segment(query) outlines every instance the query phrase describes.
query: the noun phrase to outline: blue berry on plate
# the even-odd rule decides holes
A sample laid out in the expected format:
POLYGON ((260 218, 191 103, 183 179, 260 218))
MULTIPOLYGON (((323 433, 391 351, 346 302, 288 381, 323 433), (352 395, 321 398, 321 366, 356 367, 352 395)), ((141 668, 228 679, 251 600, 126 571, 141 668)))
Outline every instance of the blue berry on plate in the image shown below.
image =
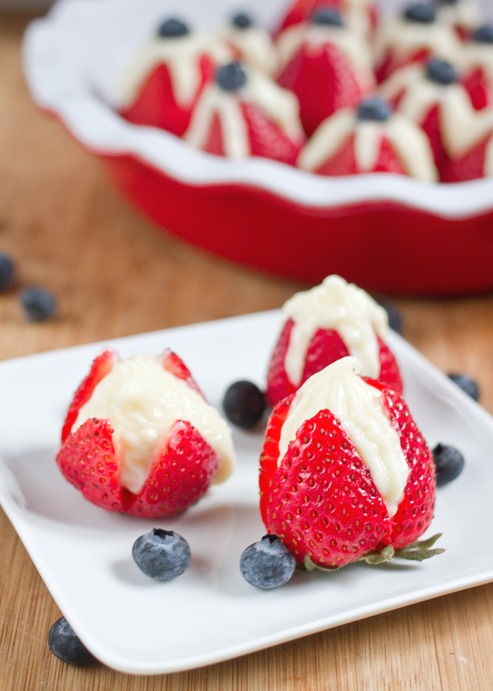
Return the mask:
POLYGON ((436 18, 436 14, 432 6, 423 2, 416 2, 409 5, 404 11, 403 17, 411 22, 423 24, 430 24, 434 22, 436 18))
POLYGON ((426 75, 429 80, 435 83, 446 86, 457 82, 459 78, 457 71, 449 62, 438 58, 433 58, 427 63, 426 70, 426 75))
POLYGON ((245 86, 247 79, 246 73, 244 67, 240 62, 235 61, 219 67, 216 73, 216 82, 224 91, 233 92, 238 90, 245 86))
POLYGON ((254 24, 252 17, 248 13, 244 12, 240 12, 232 16, 231 23, 235 28, 240 29, 246 29, 251 28, 254 24))
POLYGON ((163 38, 177 38, 182 37, 189 34, 190 30, 187 24, 180 19, 172 17, 165 20, 159 27, 157 33, 158 37, 163 38))
POLYGON ((239 427, 247 429, 253 427, 259 423, 263 416, 266 408, 266 402, 264 394, 257 385, 250 381, 244 380, 240 380, 230 385, 227 389, 223 399, 223 409, 226 416, 230 422, 239 427))
POLYGON ((61 616, 51 627, 48 636, 48 644, 51 651, 54 655, 67 664, 78 666, 86 666, 94 664, 98 662, 89 650, 84 645, 75 633, 65 617, 61 616))
POLYGON ((445 485, 457 478, 463 470, 465 464, 465 460, 463 455, 456 447, 439 443, 433 448, 432 452, 435 465, 436 475, 436 482, 438 487, 445 485))
POLYGON ((482 25, 472 32, 471 36, 471 40, 478 43, 482 43, 489 44, 493 43, 493 25, 489 24, 490 25, 482 25))
POLYGON ((401 314, 397 308, 391 303, 384 300, 380 300, 379 303, 387 312, 388 320, 390 328, 397 333, 402 333, 403 327, 403 318, 401 314))
POLYGON ((15 277, 15 266, 13 261, 11 257, 7 254, 3 252, 0 252, 0 290, 5 290, 9 289, 13 285, 15 277))
POLYGON ((373 95, 360 102, 356 112, 357 119, 361 121, 367 121, 384 122, 388 120, 392 112, 391 107, 387 101, 378 95, 373 95))
POLYGON ((155 528, 136 539, 132 548, 132 556, 139 569, 146 575, 156 580, 163 581, 169 581, 181 575, 189 568, 191 560, 191 552, 188 542, 176 532, 155 528))
POLYGON ((317 25, 341 27, 344 25, 342 17, 340 12, 336 8, 330 7, 324 7, 314 12, 311 18, 311 23, 317 25))
POLYGON ((272 589, 283 585, 291 579, 296 569, 296 560, 278 536, 267 534, 259 541, 246 548, 240 556, 240 569, 243 576, 248 583, 260 589, 272 589))
POLYGON ((480 396, 480 392, 479 387, 476 381, 471 377, 467 375, 463 374, 449 373, 448 378, 452 381, 474 400, 478 403, 480 396))
POLYGON ((49 291, 43 288, 37 287, 30 287, 21 291, 19 298, 21 305, 28 320, 34 322, 41 322, 50 318, 56 313, 57 307, 57 301, 54 295, 49 291))

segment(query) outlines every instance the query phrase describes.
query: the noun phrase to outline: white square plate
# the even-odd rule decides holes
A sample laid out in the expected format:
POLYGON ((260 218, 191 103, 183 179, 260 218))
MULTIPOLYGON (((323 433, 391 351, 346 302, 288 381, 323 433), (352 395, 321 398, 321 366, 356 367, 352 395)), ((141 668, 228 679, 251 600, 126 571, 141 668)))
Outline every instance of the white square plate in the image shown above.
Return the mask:
POLYGON ((264 534, 257 503, 258 456, 263 434, 234 431, 238 460, 237 472, 225 484, 213 488, 201 502, 176 518, 153 522, 108 513, 87 503, 60 475, 54 461, 63 417, 73 391, 88 371, 91 360, 107 345, 115 346, 123 357, 143 353, 158 354, 167 346, 182 356, 211 403, 219 408, 227 385, 245 377, 262 386, 268 359, 280 326, 279 312, 264 313, 67 349, 0 363, 0 501, 55 600, 86 646, 106 665, 129 674, 153 674, 173 672, 210 664, 362 618, 493 580, 493 547, 489 511, 493 481, 493 419, 397 335, 391 334, 391 343, 402 367, 408 403, 429 444, 452 443, 465 453, 467 465, 459 479, 438 491, 436 514, 430 533, 441 532, 445 554, 420 564, 375 566, 353 565, 334 573, 297 573, 288 585, 273 591, 259 591, 242 579, 238 564, 241 551, 264 534), (184 575, 170 583, 158 583, 142 575, 131 559, 132 541, 155 525, 180 532, 191 544, 192 565, 184 575))

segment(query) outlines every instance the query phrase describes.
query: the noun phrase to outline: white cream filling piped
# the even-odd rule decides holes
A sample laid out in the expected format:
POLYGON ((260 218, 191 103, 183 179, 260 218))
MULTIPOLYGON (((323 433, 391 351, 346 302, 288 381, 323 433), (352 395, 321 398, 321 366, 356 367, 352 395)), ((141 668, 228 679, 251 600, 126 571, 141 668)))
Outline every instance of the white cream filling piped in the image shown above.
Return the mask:
POLYGON ((235 462, 231 433, 226 423, 214 408, 184 382, 165 370, 159 358, 143 355, 116 362, 112 370, 97 385, 89 401, 81 408, 73 429, 80 427, 88 418, 108 419, 114 430, 114 439, 120 459, 120 480, 123 487, 136 494, 142 489, 156 453, 160 448, 173 423, 177 420, 189 421, 218 455, 219 467, 214 482, 222 482, 231 474, 235 462))
POLYGON ((358 374, 360 367, 358 361, 353 357, 346 357, 333 363, 308 379, 296 393, 287 417, 282 428, 279 446, 279 464, 281 463, 290 443, 295 439, 297 431, 305 421, 314 417, 322 410, 329 410, 338 420, 369 470, 374 483, 382 497, 390 516, 394 515, 403 496, 410 470, 402 450, 398 434, 392 426, 382 403, 382 392, 365 382, 358 374))
POLYGON ((379 346, 377 336, 385 337, 388 329, 388 313, 363 290, 335 275, 328 277, 319 285, 308 291, 298 293, 285 303, 283 310, 284 321, 292 319, 294 323, 284 365, 291 383, 297 387, 302 377, 306 354, 313 336, 320 329, 335 329, 343 340, 350 354, 356 357, 360 363, 362 373, 366 376, 378 378, 380 371, 379 346))

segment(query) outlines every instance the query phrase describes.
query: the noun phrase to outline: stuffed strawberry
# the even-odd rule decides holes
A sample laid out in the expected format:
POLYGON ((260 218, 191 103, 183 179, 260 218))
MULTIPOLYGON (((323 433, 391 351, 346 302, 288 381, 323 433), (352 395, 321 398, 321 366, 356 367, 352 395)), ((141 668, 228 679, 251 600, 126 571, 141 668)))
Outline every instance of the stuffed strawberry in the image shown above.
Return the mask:
POLYGON ((398 111, 413 120, 428 137, 437 169, 441 172, 447 164, 452 151, 462 135, 460 130, 451 131, 458 112, 471 119, 471 127, 474 127, 475 119, 470 106, 467 93, 460 83, 457 69, 450 63, 438 58, 432 58, 424 65, 412 65, 396 71, 381 85, 380 93, 386 97, 398 111))
POLYGON ((167 349, 161 357, 142 356, 121 360, 113 350, 107 350, 94 360, 90 372, 78 388, 70 405, 61 435, 62 445, 56 457, 57 464, 65 478, 79 490, 87 500, 107 510, 148 518, 157 518, 172 515, 185 509, 202 497, 211 484, 224 481, 233 470, 234 456, 229 428, 215 410, 208 405, 186 366, 176 354, 167 349))
POLYGON ((481 11, 478 3, 474 0, 435 0, 437 18, 438 22, 452 27, 456 32, 460 39, 466 40, 474 29, 480 24, 481 16, 481 11))
POLYGON ((493 104, 493 25, 482 25, 473 32, 464 46, 462 58, 463 66, 463 73, 462 82, 468 93, 475 109, 482 110, 493 104))
POLYGON ((435 10, 432 6, 424 2, 414 2, 406 7, 402 13, 388 18, 382 22, 376 34, 375 47, 375 65, 377 80, 381 82, 388 78, 392 72, 409 64, 425 62, 432 57, 438 57, 452 62, 460 52, 462 45, 452 27, 446 24, 438 22, 435 10))
POLYGON ((345 27, 341 14, 336 9, 326 8, 316 12, 310 21, 288 28, 279 36, 278 43, 280 59, 280 69, 277 81, 282 87, 290 90, 297 96, 300 106, 300 115, 306 135, 311 135, 321 122, 338 110, 354 106, 373 89, 374 83, 369 47, 364 38, 345 27))
POLYGON ((356 109, 343 109, 325 120, 310 138, 301 151, 297 163, 299 167, 307 171, 326 176, 342 176, 373 173, 391 173, 410 176, 428 182, 435 182, 438 176, 430 144, 425 133, 409 118, 397 112, 393 112, 388 102, 378 95, 373 95, 363 100, 356 109))
POLYGON ((403 386, 397 361, 386 341, 388 330, 388 318, 386 310, 377 304, 365 291, 337 276, 333 275, 326 278, 323 283, 308 291, 298 293, 285 303, 283 310, 283 326, 270 360, 267 376, 266 396, 269 403, 273 406, 297 390, 311 376, 335 361, 349 355, 356 356, 361 364, 363 374, 378 380, 398 393, 402 391, 403 386))
POLYGON ((377 12, 375 3, 370 0, 293 0, 289 6, 287 11, 281 21, 277 33, 291 26, 299 24, 308 20, 319 10, 329 7, 334 8, 340 12, 348 26, 352 29, 366 35, 370 34, 377 24, 377 12))
POLYGON ((191 114, 199 95, 205 86, 213 77, 217 65, 231 58, 231 52, 225 44, 208 36, 192 32, 187 24, 176 18, 168 18, 160 25, 156 37, 146 45, 135 57, 125 73, 121 91, 120 115, 132 123, 157 127, 181 136, 189 125, 191 114))
POLYGON ((304 139, 304 135, 299 118, 299 110, 295 95, 283 89, 261 72, 235 61, 224 65, 218 69, 214 81, 204 91, 195 108, 190 126, 184 137, 192 145, 212 154, 236 158, 255 156, 273 159, 294 165, 304 139))
POLYGON ((273 75, 277 69, 277 51, 270 33, 254 21, 253 16, 245 12, 238 12, 233 15, 228 23, 221 27, 218 32, 219 38, 231 48, 234 60, 243 62, 269 74, 273 75))
POLYGON ((433 458, 402 397, 378 383, 358 376, 359 365, 355 358, 346 356, 311 377, 296 393, 279 403, 274 409, 269 420, 260 461, 260 512, 268 534, 278 536, 301 565, 328 569, 337 568, 361 559, 373 564, 389 560, 394 556, 423 559, 439 551, 428 549, 433 541, 415 543, 429 527, 434 511, 436 482, 433 458))

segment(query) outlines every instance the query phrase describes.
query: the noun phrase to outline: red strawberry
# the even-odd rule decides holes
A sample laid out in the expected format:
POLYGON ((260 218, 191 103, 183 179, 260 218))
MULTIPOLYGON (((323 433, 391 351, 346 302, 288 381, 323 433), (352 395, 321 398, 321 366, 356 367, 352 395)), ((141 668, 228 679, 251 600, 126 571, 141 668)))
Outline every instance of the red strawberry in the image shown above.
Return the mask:
MULTIPOLYGON (((318 327, 314 330, 303 358, 303 364, 300 381, 296 382, 290 381, 286 368, 286 362, 292 341, 293 330, 295 326, 295 319, 289 316, 290 308, 287 302, 287 316, 270 359, 267 375, 266 397, 270 405, 274 406, 281 400, 295 391, 314 374, 336 361, 350 354, 350 350, 337 328, 318 327)), ((361 313, 360 321, 352 326, 353 336, 358 330, 361 339, 364 331, 368 329, 366 338, 373 334, 377 341, 379 361, 379 371, 378 380, 387 387, 401 394, 403 385, 397 360, 385 341, 377 333, 369 315, 361 313)), ((325 318, 329 321, 336 318, 338 309, 346 309, 351 312, 351 296, 354 300, 358 294, 364 292, 336 276, 328 278, 318 287, 304 293, 300 293, 294 298, 304 300, 308 310, 316 309, 316 303, 325 292, 329 296, 331 291, 344 289, 342 297, 340 291, 335 303, 325 305, 323 309, 325 318)), ((365 295, 371 309, 378 309, 379 319, 383 319, 383 308, 379 309, 369 296, 365 295)), ((378 319, 374 314, 373 319, 378 319)))
MULTIPOLYGON (((301 45, 298 51, 283 68, 278 77, 278 82, 282 87, 290 90, 296 94, 300 105, 300 116, 306 134, 310 136, 323 121, 339 109, 355 107, 373 86, 373 79, 369 70, 357 73, 348 56, 337 44, 333 42, 328 32, 326 41, 310 41, 309 26, 308 24, 306 39, 301 45)), ((335 30, 342 34, 348 30, 340 28, 335 30)))
MULTIPOLYGON (((174 514, 183 510, 198 500, 221 473, 220 481, 226 478, 229 468, 220 465, 218 450, 213 448, 191 422, 176 418, 164 432, 160 445, 153 453, 145 480, 139 491, 132 492, 123 484, 122 467, 121 430, 116 431, 108 418, 87 418, 77 429, 71 431, 82 406, 89 401, 97 385, 111 370, 118 357, 113 351, 106 351, 93 364, 90 372, 77 391, 70 407, 64 427, 62 446, 57 455, 56 461, 64 477, 81 492, 87 500, 105 509, 148 518, 157 518, 174 514)), ((160 359, 164 369, 183 381, 203 400, 203 395, 185 364, 174 352, 167 350, 160 359)), ((147 424, 142 413, 142 425, 147 424)), ((204 409, 210 407, 203 401, 204 409)))
POLYGON ((96 386, 111 370, 113 366, 118 359, 116 352, 112 350, 106 350, 94 359, 89 373, 82 382, 76 391, 70 405, 62 428, 61 439, 62 443, 66 440, 77 418, 80 409, 90 398, 96 386))
POLYGON ((465 73, 462 79, 462 83, 469 95, 471 102, 476 110, 482 110, 493 104, 493 82, 489 77, 487 71, 479 67, 465 73))
POLYGON ((366 4, 357 3, 353 3, 349 0, 293 0, 287 10, 280 23, 276 33, 278 33, 291 26, 299 24, 308 20, 318 10, 328 7, 334 7, 344 14, 347 13, 347 18, 353 27, 351 12, 357 12, 358 27, 363 26, 366 31, 375 27, 377 22, 377 12, 374 3, 369 0, 366 4))
POLYGON ((488 136, 482 138, 478 143, 465 153, 460 156, 450 157, 446 164, 442 169, 441 181, 445 182, 462 182, 481 178, 487 175, 485 164, 487 157, 487 151, 492 145, 492 138, 490 133, 488 136))
POLYGON ((212 154, 237 157, 254 156, 268 158, 294 165, 298 156, 304 137, 300 122, 298 105, 294 96, 261 74, 251 71, 238 62, 233 62, 221 67, 216 74, 216 83, 205 90, 196 107, 186 138, 190 143, 212 154), (229 100, 227 114, 225 116, 224 106, 229 100), (232 129, 236 131, 237 137, 231 138, 232 129), (233 117, 238 120, 236 124, 232 122, 233 117), (256 83, 261 87, 256 89, 256 83), (265 98, 270 90, 270 96, 265 98))
POLYGON ((390 559, 396 551, 401 551, 400 556, 406 556, 406 547, 413 552, 415 542, 429 526, 433 516, 435 493, 434 465, 431 454, 404 401, 399 395, 368 380, 368 384, 380 390, 384 409, 392 427, 399 435, 401 448, 409 468, 404 494, 395 514, 391 517, 367 466, 338 419, 326 408, 300 425, 284 456, 279 458, 279 443, 283 426, 292 407, 296 405, 296 395, 290 396, 275 407, 269 420, 261 456, 260 475, 260 510, 267 532, 281 538, 298 562, 328 568, 336 568, 366 557, 377 561, 390 559))
POLYGON ((200 75, 198 87, 190 102, 182 103, 177 99, 175 86, 168 66, 164 64, 159 64, 145 77, 133 102, 120 110, 120 114, 127 120, 135 124, 152 126, 164 129, 178 136, 183 135, 189 124, 192 112, 199 96, 204 87, 213 77, 215 66, 211 58, 206 55, 202 55, 197 58, 198 64, 197 69, 200 75))

